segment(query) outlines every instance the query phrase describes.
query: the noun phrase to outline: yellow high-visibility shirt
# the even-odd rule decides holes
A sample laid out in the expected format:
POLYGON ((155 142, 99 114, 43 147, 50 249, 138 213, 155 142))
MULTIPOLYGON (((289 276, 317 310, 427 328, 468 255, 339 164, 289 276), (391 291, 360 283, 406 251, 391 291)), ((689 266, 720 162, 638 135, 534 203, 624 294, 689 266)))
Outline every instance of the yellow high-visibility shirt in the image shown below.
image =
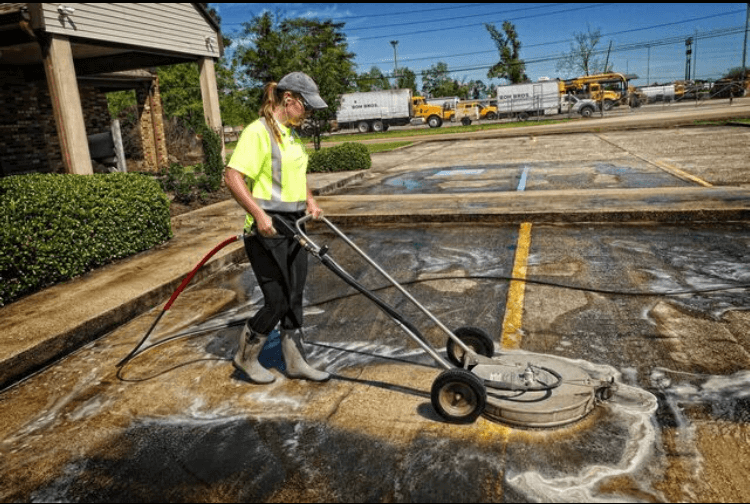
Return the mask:
MULTIPOLYGON (((277 122, 283 140, 278 144, 265 124, 265 120, 261 118, 244 129, 227 166, 236 170, 244 175, 246 184, 256 202, 265 210, 287 212, 305 211, 306 205, 307 191, 306 176, 308 156, 300 139, 287 127, 277 122)), ((249 230, 254 218, 248 212, 245 222, 245 229, 249 230)))

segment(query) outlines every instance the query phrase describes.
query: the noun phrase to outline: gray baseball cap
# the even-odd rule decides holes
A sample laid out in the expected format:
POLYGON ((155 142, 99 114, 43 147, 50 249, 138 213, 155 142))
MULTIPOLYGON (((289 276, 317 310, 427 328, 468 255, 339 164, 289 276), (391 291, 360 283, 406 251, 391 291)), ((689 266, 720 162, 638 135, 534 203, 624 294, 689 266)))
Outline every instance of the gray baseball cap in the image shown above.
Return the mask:
POLYGON ((328 107, 325 101, 321 98, 317 84, 306 74, 302 72, 293 72, 284 76, 278 83, 278 89, 292 91, 300 94, 304 99, 308 106, 316 110, 324 109, 328 107))

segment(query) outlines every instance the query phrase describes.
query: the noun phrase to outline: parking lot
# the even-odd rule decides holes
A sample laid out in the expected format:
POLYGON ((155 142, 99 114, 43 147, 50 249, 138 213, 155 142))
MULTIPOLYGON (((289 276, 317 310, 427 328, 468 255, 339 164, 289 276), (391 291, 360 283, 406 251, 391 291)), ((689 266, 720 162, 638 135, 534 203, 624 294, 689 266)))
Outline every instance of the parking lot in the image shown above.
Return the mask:
MULTIPOLYGON (((128 500, 319 501, 661 501, 672 502, 747 501, 750 497, 750 313, 749 128, 739 126, 687 127, 430 141, 375 157, 373 169, 359 181, 318 199, 331 220, 449 327, 477 326, 491 334, 497 351, 551 354, 595 372, 615 373, 619 391, 580 421, 553 429, 523 429, 482 417, 469 426, 444 423, 430 403, 430 387, 440 368, 383 313, 311 258, 305 302, 305 327, 308 356, 333 374, 326 384, 286 379, 277 338, 272 338, 260 358, 279 378, 271 385, 253 385, 230 365, 242 321, 256 310, 262 298, 247 262, 230 265, 182 295, 152 340, 165 342, 145 352, 117 374, 115 365, 137 342, 155 319, 154 308, 58 363, 0 394, 1 500, 128 500), (169 336, 204 325, 215 329, 168 340, 169 336), (706 202, 726 192, 732 201, 706 202)), ((440 352, 445 352, 446 336, 320 225, 310 231, 351 274, 405 314, 440 352)))

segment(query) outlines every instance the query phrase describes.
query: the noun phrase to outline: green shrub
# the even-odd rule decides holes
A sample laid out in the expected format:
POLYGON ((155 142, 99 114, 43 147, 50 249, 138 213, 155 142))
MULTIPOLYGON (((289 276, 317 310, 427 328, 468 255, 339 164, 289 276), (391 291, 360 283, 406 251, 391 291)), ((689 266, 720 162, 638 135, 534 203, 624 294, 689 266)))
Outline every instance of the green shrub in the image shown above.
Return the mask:
POLYGON ((198 129, 202 138, 205 162, 197 165, 191 170, 187 170, 178 163, 173 163, 165 170, 161 170, 159 180, 164 191, 174 193, 174 200, 180 203, 188 204, 197 198, 205 199, 207 193, 218 191, 221 187, 223 177, 224 163, 221 153, 222 144, 220 136, 210 128, 204 125, 198 129))
POLYGON ((201 188, 207 191, 212 192, 219 190, 221 186, 225 164, 222 154, 222 141, 220 135, 207 126, 204 126, 201 132, 204 153, 203 178, 198 181, 201 188))
POLYGON ((39 174, 0 178, 0 306, 56 283, 72 278, 111 261, 143 251, 172 237, 169 209, 169 200, 153 178, 147 175, 132 173, 114 173, 110 174, 76 175, 39 174))
POLYGON ((308 168, 308 172, 334 172, 347 171, 366 170, 371 167, 371 158, 367 148, 362 144, 348 142, 337 146, 327 148, 311 153, 309 157, 308 168))

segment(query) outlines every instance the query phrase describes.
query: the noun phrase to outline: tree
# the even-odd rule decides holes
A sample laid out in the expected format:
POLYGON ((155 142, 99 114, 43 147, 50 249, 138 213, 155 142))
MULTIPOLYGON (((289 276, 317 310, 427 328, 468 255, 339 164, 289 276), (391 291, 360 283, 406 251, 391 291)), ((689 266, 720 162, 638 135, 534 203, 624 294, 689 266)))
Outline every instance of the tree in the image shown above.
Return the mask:
POLYGON ((491 67, 487 74, 487 78, 503 78, 508 80, 512 84, 524 82, 528 80, 525 70, 525 62, 520 59, 520 51, 521 45, 514 25, 508 21, 504 21, 502 27, 504 34, 497 30, 493 24, 489 23, 484 24, 495 44, 499 53, 500 61, 491 67))
POLYGON ((205 121, 199 79, 199 71, 196 63, 183 63, 181 64, 158 67, 157 71, 164 115, 168 118, 178 117, 195 129, 205 121))
POLYGON ((388 80, 377 66, 372 66, 370 71, 364 73, 359 76, 356 82, 356 90, 360 92, 376 91, 390 89, 390 84, 388 80))
POLYGON ((475 99, 483 99, 487 97, 491 92, 490 88, 481 80, 475 80, 467 82, 468 90, 468 97, 475 99))
POLYGON ((445 62, 439 62, 422 73, 422 92, 426 97, 439 96, 451 96, 449 95, 443 94, 443 90, 451 85, 451 81, 449 77, 448 66, 445 62))
POLYGON ((405 67, 398 70, 398 75, 396 83, 396 88, 401 89, 412 89, 412 95, 416 95, 417 93, 416 75, 413 71, 406 67, 405 67))
MULTIPOLYGON (((278 81, 286 74, 295 71, 304 71, 318 84, 321 96, 329 106, 328 111, 315 112, 315 118, 326 118, 337 110, 339 96, 344 93, 353 89, 356 76, 354 69, 354 54, 348 51, 346 37, 342 31, 345 23, 335 23, 329 19, 324 21, 302 18, 284 19, 281 15, 267 12, 253 17, 250 22, 243 23, 243 31, 241 36, 254 41, 252 46, 238 48, 235 53, 236 63, 247 78, 250 84, 260 88, 267 82, 278 81)), ((260 98, 256 104, 256 109, 260 107, 260 98)))
POLYGON ((574 33, 574 42, 571 43, 571 51, 558 60, 555 68, 559 71, 567 71, 572 73, 576 76, 603 73, 608 71, 601 59, 596 57, 597 51, 597 46, 601 39, 601 33, 600 28, 592 31, 589 25, 586 33, 574 33))

